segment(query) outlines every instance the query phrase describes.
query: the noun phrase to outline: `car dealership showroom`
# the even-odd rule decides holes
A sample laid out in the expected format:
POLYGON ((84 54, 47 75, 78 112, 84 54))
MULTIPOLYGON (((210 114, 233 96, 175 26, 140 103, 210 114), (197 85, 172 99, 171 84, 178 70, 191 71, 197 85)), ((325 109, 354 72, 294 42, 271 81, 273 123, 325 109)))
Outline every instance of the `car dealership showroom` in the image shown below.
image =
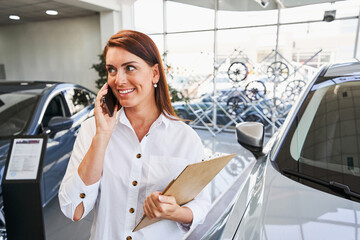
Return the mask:
POLYGON ((237 240, 360 240, 360 0, 56 0, 0 0, 0 240, 136 240, 140 239, 237 240))

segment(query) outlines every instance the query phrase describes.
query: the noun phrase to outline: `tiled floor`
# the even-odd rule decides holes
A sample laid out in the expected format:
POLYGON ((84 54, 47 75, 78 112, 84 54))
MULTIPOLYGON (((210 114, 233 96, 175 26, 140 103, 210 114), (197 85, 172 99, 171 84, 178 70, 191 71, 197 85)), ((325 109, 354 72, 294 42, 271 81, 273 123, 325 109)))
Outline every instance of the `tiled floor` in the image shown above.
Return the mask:
MULTIPOLYGON (((246 165, 253 159, 252 155, 241 147, 236 140, 235 133, 224 133, 224 132, 217 134, 215 138, 207 130, 196 130, 201 138, 207 155, 211 155, 217 153, 236 153, 237 155, 218 175, 211 183, 211 189, 212 199, 215 200, 223 191, 227 189, 246 165)), ((82 220, 79 222, 73 222, 65 217, 60 210, 57 196, 45 207, 44 212, 46 239, 49 240, 82 240, 89 239, 91 226, 93 217, 93 213, 92 212, 82 220)))

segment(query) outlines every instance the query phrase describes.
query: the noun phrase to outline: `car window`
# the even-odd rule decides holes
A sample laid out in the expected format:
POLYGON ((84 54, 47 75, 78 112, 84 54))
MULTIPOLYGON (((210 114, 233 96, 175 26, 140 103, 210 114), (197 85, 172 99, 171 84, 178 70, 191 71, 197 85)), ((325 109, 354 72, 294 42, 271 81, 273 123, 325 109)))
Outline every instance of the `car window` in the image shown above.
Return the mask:
POLYGON ((35 108, 38 97, 32 94, 25 94, 13 92, 9 93, 0 94, 0 137, 5 136, 12 136, 20 134, 25 128, 30 119, 35 108))
POLYGON ((61 117, 65 116, 65 111, 64 106, 61 95, 57 95, 50 101, 46 109, 41 123, 42 123, 43 128, 45 128, 47 127, 49 122, 51 119, 52 118, 56 116, 61 117))
MULTIPOLYGON (((360 82, 344 82, 335 84, 335 80, 331 85, 327 84, 323 84, 319 87, 314 86, 313 90, 309 94, 294 121, 275 160, 280 169, 286 169, 305 174, 325 182, 338 182, 347 185, 353 192, 360 193, 360 186, 358 183, 360 180, 360 82)), ((319 189, 333 193, 332 191, 303 180, 298 180, 303 183, 319 189)))
POLYGON ((70 112, 71 116, 79 112, 86 107, 94 102, 96 95, 84 89, 69 89, 64 92, 66 101, 68 105, 70 112))
POLYGON ((311 107, 306 108, 306 109, 298 125, 292 138, 290 146, 290 153, 293 159, 297 161, 300 159, 306 138, 308 138, 307 145, 312 141, 309 141, 309 138, 314 132, 315 125, 313 124, 316 113, 318 113, 317 118, 319 117, 324 110, 326 104, 322 100, 328 90, 328 86, 327 88, 323 88, 316 91, 311 99, 309 104, 311 107), (309 131, 311 126, 313 131, 309 131))
POLYGON ((306 109, 291 142, 291 145, 297 145, 299 155, 292 155, 294 159, 317 167, 351 175, 360 176, 359 160, 359 152, 360 146, 358 142, 360 134, 360 124, 357 116, 360 116, 360 85, 356 83, 345 83, 340 85, 335 85, 317 90, 310 101, 310 107, 306 109))

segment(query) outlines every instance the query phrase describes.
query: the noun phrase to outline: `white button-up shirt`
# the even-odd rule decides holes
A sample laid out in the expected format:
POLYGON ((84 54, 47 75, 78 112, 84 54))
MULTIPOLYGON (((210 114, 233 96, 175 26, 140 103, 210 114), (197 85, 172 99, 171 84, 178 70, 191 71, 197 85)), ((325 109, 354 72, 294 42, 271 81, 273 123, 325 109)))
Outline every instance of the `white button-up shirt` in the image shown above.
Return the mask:
MULTIPOLYGON (((147 196, 156 191, 162 191, 170 181, 178 176, 186 165, 201 161, 204 157, 203 147, 200 139, 193 129, 181 121, 168 119, 162 113, 152 126, 140 143, 123 109, 117 113, 116 125, 106 150, 102 176, 97 183, 87 186, 83 182, 79 176, 77 170, 79 165, 89 148, 96 131, 95 119, 91 118, 83 123, 76 140, 70 161, 59 191, 59 200, 61 209, 68 218, 72 219, 76 207, 83 201, 84 209, 83 219, 94 207, 95 211, 90 240, 110 240, 127 239, 129 235, 133 240, 144 239, 182 239, 189 227, 173 221, 163 220, 135 232, 132 231, 143 215, 143 205, 147 196)), ((186 204, 193 212, 193 220, 191 228, 203 222, 211 203, 210 196, 206 187, 194 200, 186 204)))

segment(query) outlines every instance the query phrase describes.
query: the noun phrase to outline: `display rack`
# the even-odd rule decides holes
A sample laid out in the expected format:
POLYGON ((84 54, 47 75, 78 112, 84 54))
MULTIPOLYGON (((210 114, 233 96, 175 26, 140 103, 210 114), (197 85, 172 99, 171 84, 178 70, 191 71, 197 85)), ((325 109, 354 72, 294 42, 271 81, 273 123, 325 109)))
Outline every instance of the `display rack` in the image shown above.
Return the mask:
POLYGON ((258 63, 253 62, 242 50, 236 49, 217 65, 217 70, 226 63, 230 63, 226 73, 232 85, 230 89, 223 91, 211 95, 211 102, 205 106, 201 106, 197 103, 190 100, 185 103, 195 116, 195 119, 189 123, 191 126, 207 129, 213 136, 225 130, 233 130, 235 125, 240 122, 247 121, 253 121, 262 122, 265 126, 268 134, 272 134, 280 127, 288 113, 292 104, 302 89, 306 84, 308 78, 305 74, 301 72, 301 68, 319 54, 322 50, 318 51, 299 66, 296 66, 284 57, 279 51, 273 50, 258 63), (276 90, 282 84, 286 84, 282 95, 277 97, 276 90), (253 73, 256 80, 248 79, 250 70, 253 73), (274 88, 273 92, 269 91, 269 86, 274 88), (216 114, 215 123, 213 114, 216 114))

